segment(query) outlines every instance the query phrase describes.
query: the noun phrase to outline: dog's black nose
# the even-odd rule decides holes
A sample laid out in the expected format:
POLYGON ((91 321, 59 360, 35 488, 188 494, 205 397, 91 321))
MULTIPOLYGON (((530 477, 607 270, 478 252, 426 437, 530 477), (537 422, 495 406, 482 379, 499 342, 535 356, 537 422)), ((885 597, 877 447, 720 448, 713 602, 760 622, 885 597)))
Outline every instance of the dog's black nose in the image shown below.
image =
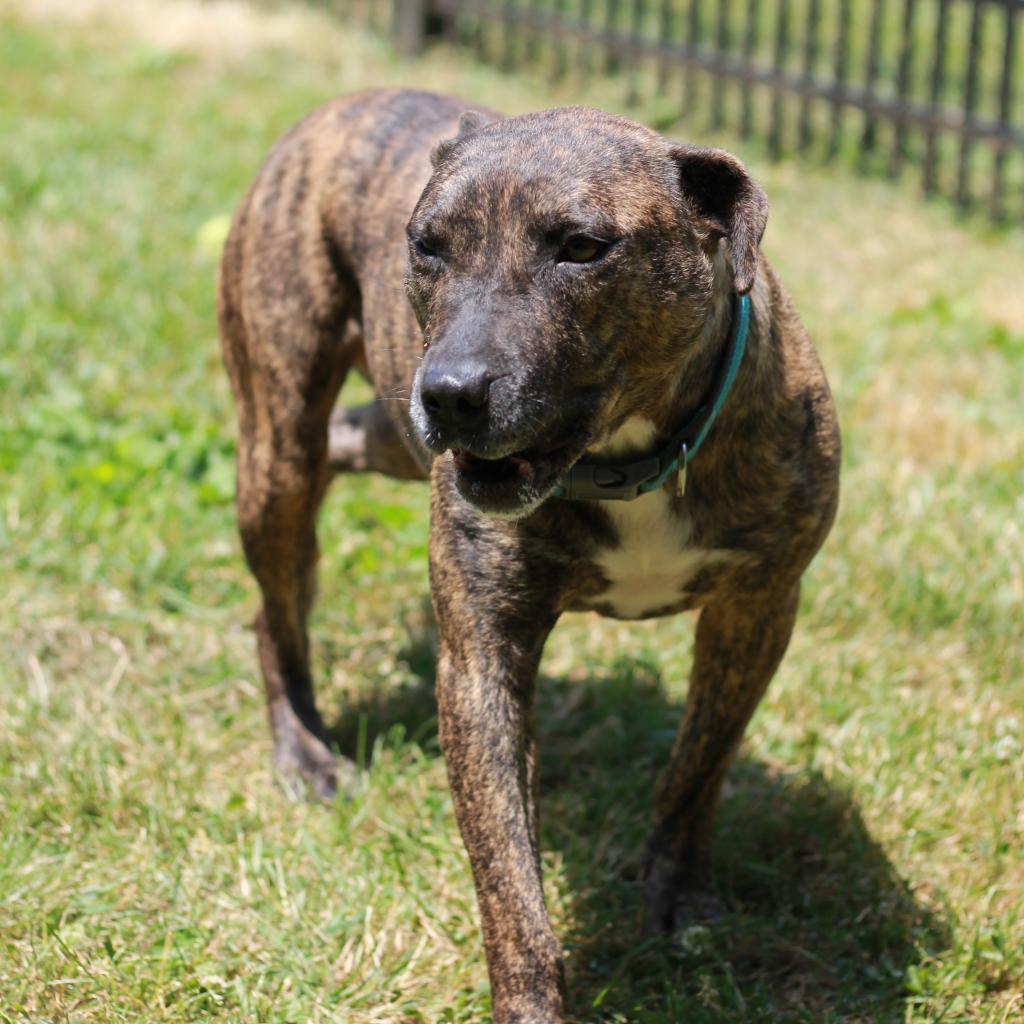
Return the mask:
POLYGON ((457 365, 450 362, 439 362, 429 367, 425 367, 421 385, 421 401, 428 416, 439 425, 455 428, 470 428, 480 425, 486 417, 491 377, 483 365, 460 361, 457 365))

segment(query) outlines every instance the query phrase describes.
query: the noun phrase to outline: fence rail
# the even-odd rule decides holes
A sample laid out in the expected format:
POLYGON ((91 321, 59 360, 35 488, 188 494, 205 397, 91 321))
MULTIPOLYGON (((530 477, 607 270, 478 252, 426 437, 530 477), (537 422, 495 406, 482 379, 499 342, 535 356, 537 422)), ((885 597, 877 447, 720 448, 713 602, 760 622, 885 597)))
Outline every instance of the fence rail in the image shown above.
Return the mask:
POLYGON ((1024 30, 1024 0, 390 0, 334 0, 343 11, 391 34, 404 53, 417 52, 435 35, 472 48, 479 58, 511 71, 526 68, 545 71, 554 81, 574 74, 583 88, 596 77, 622 81, 630 103, 651 103, 665 125, 679 118, 762 140, 773 158, 794 151, 824 159, 844 158, 863 171, 899 176, 912 170, 919 175, 925 193, 946 195, 964 210, 984 207, 995 222, 1024 223, 1024 30))

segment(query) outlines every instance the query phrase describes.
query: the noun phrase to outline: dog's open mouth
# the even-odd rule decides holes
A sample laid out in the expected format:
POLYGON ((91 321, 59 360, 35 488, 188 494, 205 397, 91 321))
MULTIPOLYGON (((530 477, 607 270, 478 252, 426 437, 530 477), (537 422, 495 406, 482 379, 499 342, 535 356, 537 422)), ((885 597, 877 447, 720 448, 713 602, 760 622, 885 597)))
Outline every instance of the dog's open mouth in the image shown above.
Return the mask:
POLYGON ((534 481, 536 474, 536 460, 540 453, 537 449, 529 449, 500 458, 494 459, 481 458, 466 451, 457 451, 453 453, 455 465, 460 474, 477 482, 495 484, 513 480, 534 481))
POLYGON ((452 449, 453 462, 456 470, 456 484, 463 497, 481 510, 502 513, 510 513, 533 506, 544 498, 571 462, 570 445, 563 443, 546 448, 532 447, 497 458, 484 457, 459 448, 452 449))

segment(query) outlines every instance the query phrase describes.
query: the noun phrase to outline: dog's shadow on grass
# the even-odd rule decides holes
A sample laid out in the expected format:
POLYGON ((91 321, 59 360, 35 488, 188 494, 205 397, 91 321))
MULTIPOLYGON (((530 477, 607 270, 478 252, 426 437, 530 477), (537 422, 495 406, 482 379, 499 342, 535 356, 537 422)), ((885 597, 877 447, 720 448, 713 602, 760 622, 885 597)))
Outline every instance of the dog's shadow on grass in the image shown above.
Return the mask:
MULTIPOLYGON (((694 925, 672 940, 644 938, 639 865, 655 779, 667 759, 682 705, 667 695, 654 667, 623 660, 595 677, 540 680, 537 727, 540 735, 542 844, 548 869, 564 875, 569 899, 559 931, 567 950, 569 1005, 575 1020, 639 1022, 868 1019, 896 1024, 903 1021, 907 978, 926 952, 949 945, 949 926, 921 905, 869 833, 851 796, 811 770, 780 772, 755 759, 741 756, 731 771, 716 830, 716 886, 727 913, 710 925, 694 925)), ((403 655, 422 683, 351 705, 333 731, 344 753, 372 749, 375 737, 401 725, 407 740, 436 751, 436 707, 433 697, 433 656, 429 638, 418 638, 403 655)))

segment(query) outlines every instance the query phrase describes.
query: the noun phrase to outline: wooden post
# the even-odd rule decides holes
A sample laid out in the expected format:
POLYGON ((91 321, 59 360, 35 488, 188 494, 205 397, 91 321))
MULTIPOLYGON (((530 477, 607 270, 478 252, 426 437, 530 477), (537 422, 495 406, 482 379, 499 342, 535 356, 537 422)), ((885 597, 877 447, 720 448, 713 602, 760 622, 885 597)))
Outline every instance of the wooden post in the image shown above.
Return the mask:
MULTIPOLYGON (((702 32, 702 0, 689 0, 690 6, 688 14, 686 46, 692 57, 696 57, 700 48, 702 32)), ((695 102, 698 77, 696 61, 692 61, 686 66, 684 81, 684 92, 682 110, 684 115, 690 114, 693 109, 695 102)))
MULTIPOLYGON (((716 56, 719 62, 727 59, 731 48, 729 25, 730 4, 729 0, 718 0, 718 9, 716 31, 716 56)), ((720 69, 715 75, 712 81, 711 108, 710 123, 713 130, 718 131, 722 129, 724 122, 724 103, 725 75, 720 69)))
POLYGON ((827 151, 829 158, 835 157, 842 143, 842 136, 844 105, 844 95, 848 72, 850 47, 849 43, 850 29, 850 0, 840 0, 834 62, 835 71, 834 75, 830 138, 827 151))
POLYGON ((982 0, 974 0, 971 19, 967 71, 965 76, 963 104, 964 130, 961 134, 955 199, 961 210, 969 205, 971 198, 970 190, 971 158, 973 138, 967 130, 974 115, 977 101, 980 56, 981 52, 982 0))
POLYGON ((999 100, 999 115, 1000 137, 998 141, 993 171, 990 212, 994 221, 1000 222, 1005 219, 1004 197, 1005 179, 1005 168, 1010 131, 1015 49, 1018 10, 1008 5, 1005 10, 1003 63, 1000 77, 999 100))
POLYGON ((414 56, 423 51, 427 37, 445 33, 453 19, 451 14, 445 12, 437 0, 393 0, 392 36, 397 51, 404 56, 414 56))
POLYGON ((768 142, 769 153, 773 159, 778 159, 781 155, 783 143, 783 101, 784 95, 782 75, 785 73, 789 44, 790 19, 789 0, 778 0, 777 16, 773 56, 773 69, 776 75, 772 93, 768 142))
POLYGON ((426 32, 426 0, 394 0, 393 11, 393 38, 396 49, 403 56, 414 56, 422 51, 426 32))
POLYGON ((619 18, 618 14, 620 5, 619 0, 606 0, 605 13, 605 25, 606 33, 604 66, 606 75, 613 75, 617 73, 620 67, 620 56, 613 44, 612 40, 619 27, 619 18))
POLYGON ((874 0, 871 18, 865 73, 865 96, 869 106, 865 110, 864 123, 861 138, 861 161, 866 164, 868 155, 876 146, 878 115, 872 105, 876 98, 876 88, 882 44, 884 13, 884 0, 874 0))
POLYGON ((551 68, 551 80, 556 83, 564 78, 568 69, 568 43, 564 31, 567 18, 567 0, 555 0, 552 9, 552 16, 556 19, 558 27, 555 33, 553 58, 551 68))
POLYGON ((633 0, 630 11, 629 40, 632 47, 629 62, 627 82, 627 94, 626 101, 628 106, 635 106, 639 101, 639 91, 638 80, 641 62, 639 51, 639 45, 643 37, 643 20, 645 4, 643 0, 633 0))
POLYGON ((805 150, 811 145, 812 137, 811 123, 812 89, 818 52, 818 39, 820 15, 820 0, 810 0, 805 29, 802 72, 806 90, 801 99, 798 144, 801 150, 805 150))
MULTIPOLYGON (((669 44, 673 38, 673 30, 674 14, 672 0, 661 0, 659 9, 658 28, 658 40, 663 44, 669 44)), ((667 89, 671 64, 667 56, 663 55, 659 58, 657 70, 656 89, 659 95, 663 95, 667 89)))
POLYGON ((577 60, 581 82, 585 84, 589 79, 594 68, 593 53, 597 50, 599 29, 598 22, 593 13, 594 0, 581 0, 580 19, 585 33, 579 44, 577 51, 577 60))
MULTIPOLYGON (((940 0, 930 83, 929 99, 932 115, 937 114, 941 107, 946 78, 947 44, 950 0, 940 0)), ((940 155, 938 132, 931 124, 927 130, 923 178, 923 186, 925 193, 929 195, 935 192, 938 186, 939 176, 938 164, 940 155)))
POLYGON ((744 30, 742 55, 743 69, 747 77, 742 81, 740 131, 741 137, 748 138, 752 131, 754 99, 754 83, 750 74, 752 69, 759 36, 758 32, 759 20, 759 0, 747 0, 746 9, 746 22, 744 30))
POLYGON ((514 26, 517 20, 516 6, 513 0, 505 0, 503 8, 503 49, 501 61, 501 66, 504 71, 509 72, 515 68, 516 62, 516 36, 514 30, 514 26))
MULTIPOLYGON (((910 90, 914 51, 915 0, 904 0, 897 78, 897 94, 901 108, 907 104, 910 90)), ((894 129, 892 150, 890 155, 889 172, 890 176, 897 177, 901 170, 902 164, 906 156, 907 140, 907 123, 897 119, 894 129)))

